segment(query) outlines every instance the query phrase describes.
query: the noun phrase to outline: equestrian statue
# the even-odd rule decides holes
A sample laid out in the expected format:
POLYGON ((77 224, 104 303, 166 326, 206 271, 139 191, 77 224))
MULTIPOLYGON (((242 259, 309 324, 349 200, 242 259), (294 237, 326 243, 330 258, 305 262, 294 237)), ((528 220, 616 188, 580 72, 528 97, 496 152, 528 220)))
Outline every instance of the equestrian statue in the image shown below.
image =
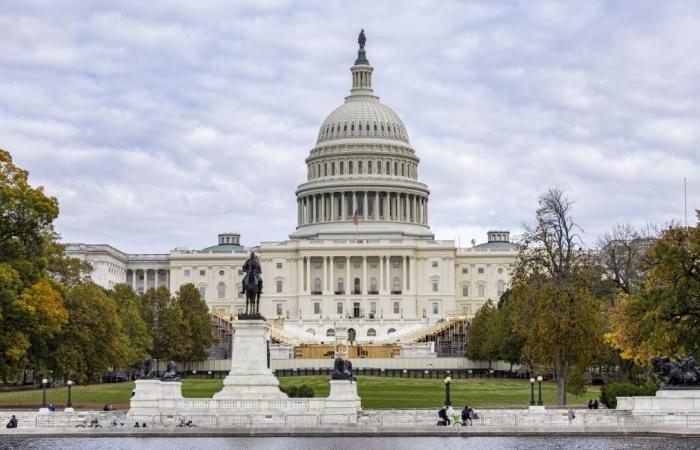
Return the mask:
POLYGON ((246 297, 246 308, 245 313, 242 318, 246 319, 258 319, 262 318, 259 312, 259 305, 263 284, 261 273, 262 273, 260 263, 254 252, 251 252, 251 254, 244 264, 242 269, 245 273, 242 282, 242 292, 246 297))

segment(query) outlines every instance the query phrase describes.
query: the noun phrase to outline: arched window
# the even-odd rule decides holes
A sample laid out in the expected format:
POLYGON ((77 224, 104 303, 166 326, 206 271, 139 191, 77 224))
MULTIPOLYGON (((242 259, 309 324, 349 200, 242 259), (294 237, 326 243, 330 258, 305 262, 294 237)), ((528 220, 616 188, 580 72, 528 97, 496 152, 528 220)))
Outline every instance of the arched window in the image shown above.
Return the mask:
POLYGON ((327 163, 324 163, 324 166, 323 175, 326 176, 328 175, 328 167, 327 163))
POLYGON ((377 278, 375 277, 371 277, 370 282, 370 289, 372 292, 376 292, 377 290, 377 278))
POLYGON ((330 328, 326 331, 326 336, 329 337, 334 337, 336 333, 335 330, 336 329, 330 328))
POLYGON ((367 172, 368 174, 372 174, 373 172, 373 166, 371 161, 367 161, 367 172))
POLYGON ((393 280, 393 286, 392 291, 396 292, 400 292, 401 290, 401 281, 399 277, 394 277, 393 280))
POLYGON ((392 174, 390 172, 390 164, 387 160, 386 164, 386 168, 385 173, 388 175, 392 174))
POLYGON ((348 163, 348 174, 353 174, 353 162, 351 161, 349 162, 348 163))
POLYGON ((321 291, 321 279, 317 277, 317 278, 314 279, 314 291, 319 292, 321 291))
POLYGON ((394 162, 394 175, 398 176, 398 163, 396 162, 394 162))
POLYGON ((360 286, 361 286, 360 282, 360 278, 359 277, 354 279, 354 291, 356 294, 360 293, 361 289, 360 286))
POLYGON ((392 328, 390 328, 387 330, 387 334, 391 334, 396 332, 396 329, 392 328))
POLYGON ((331 165, 331 175, 335 175, 335 162, 332 162, 331 165))
POLYGON ((218 298, 221 299, 225 298, 226 292, 226 286, 224 282, 220 282, 217 286, 218 298))
POLYGON ((377 132, 377 124, 375 121, 374 126, 374 131, 377 132))
POLYGON ((340 175, 343 175, 344 173, 344 162, 342 161, 340 161, 339 166, 339 171, 340 175))
POLYGON ((367 330, 367 337, 376 337, 376 330, 373 328, 371 328, 367 330))
POLYGON ((377 169, 377 173, 380 174, 381 174, 381 162, 379 161, 378 160, 376 165, 377 169))
POLYGON ((362 174, 363 172, 363 163, 362 161, 358 161, 358 174, 362 174))
POLYGON ((405 176, 405 165, 403 162, 401 165, 401 175, 404 176, 405 176))
POLYGON ((342 277, 338 277, 340 278, 337 278, 337 289, 335 289, 339 292, 344 292, 344 280, 342 277))
POLYGON ((307 329, 306 331, 308 334, 315 335, 315 330, 313 329, 307 329))
POLYGON ((355 122, 351 123, 351 131, 354 131, 355 127, 354 123, 355 122))

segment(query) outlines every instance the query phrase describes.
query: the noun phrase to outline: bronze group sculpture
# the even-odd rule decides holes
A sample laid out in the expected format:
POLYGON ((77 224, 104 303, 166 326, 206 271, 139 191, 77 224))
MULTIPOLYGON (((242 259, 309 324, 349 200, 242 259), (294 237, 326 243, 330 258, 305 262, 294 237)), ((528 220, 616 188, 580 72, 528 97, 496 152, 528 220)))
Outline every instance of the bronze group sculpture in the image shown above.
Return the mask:
POLYGON ((352 374, 352 365, 350 360, 345 360, 339 357, 337 357, 334 362, 334 370, 332 374, 332 380, 345 380, 354 381, 354 378, 352 374))
POLYGON ((264 319, 259 312, 259 306, 263 283, 261 273, 262 275, 261 267, 258 259, 253 251, 244 264, 242 269, 245 273, 242 283, 243 288, 242 290, 246 297, 246 307, 245 314, 239 316, 240 319, 264 319))
POLYGON ((666 390, 673 389, 700 389, 700 371, 696 366, 696 362, 693 357, 685 358, 676 357, 675 362, 667 357, 656 357, 652 359, 652 367, 651 371, 659 376, 662 381, 661 388, 666 390))
POLYGON ((171 361, 166 365, 166 370, 161 377, 161 381, 181 381, 177 371, 177 367, 175 361, 171 361))
POLYGON ((149 355, 144 361, 141 373, 140 379, 151 379, 155 378, 155 373, 153 370, 153 360, 149 355))

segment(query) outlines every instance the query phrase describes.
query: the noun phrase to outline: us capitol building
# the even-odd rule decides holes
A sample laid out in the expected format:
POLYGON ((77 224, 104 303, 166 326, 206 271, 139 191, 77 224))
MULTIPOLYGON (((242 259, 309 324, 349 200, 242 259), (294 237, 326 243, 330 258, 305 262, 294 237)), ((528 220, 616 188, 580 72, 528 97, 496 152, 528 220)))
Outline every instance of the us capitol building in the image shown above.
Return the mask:
POLYGON ((119 283, 128 283, 138 294, 156 286, 165 286, 174 292, 187 282, 196 285, 212 311, 219 315, 234 316, 244 310, 245 300, 240 291, 243 264, 252 250, 259 256, 265 283, 260 308, 262 315, 279 323, 286 334, 311 342, 333 339, 337 326, 346 329, 351 341, 380 343, 394 341, 456 315, 470 317, 489 299, 497 300, 509 284, 509 267, 518 252, 507 231, 489 231, 487 242, 467 248, 457 248, 453 240, 435 240, 429 226, 429 189, 419 178, 419 159, 411 145, 404 124, 394 111, 379 101, 372 88, 373 69, 366 57, 362 35, 357 59, 351 69, 352 88, 344 103, 330 113, 319 128, 316 144, 306 159, 308 179, 296 189, 297 225, 289 240, 278 242, 261 242, 258 247, 244 248, 237 233, 220 233, 216 245, 200 250, 175 249, 166 254, 126 254, 108 245, 68 244, 66 253, 92 263, 92 280, 108 289, 119 283))

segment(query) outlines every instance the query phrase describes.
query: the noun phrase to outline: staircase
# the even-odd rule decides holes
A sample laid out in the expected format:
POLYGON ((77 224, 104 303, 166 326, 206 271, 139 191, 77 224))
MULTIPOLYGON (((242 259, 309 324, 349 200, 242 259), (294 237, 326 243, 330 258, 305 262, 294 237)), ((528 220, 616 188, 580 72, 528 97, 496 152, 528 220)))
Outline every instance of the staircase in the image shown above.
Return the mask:
POLYGON ((440 334, 457 325, 464 325, 462 324, 468 320, 465 316, 448 316, 445 321, 439 322, 427 327, 401 337, 400 340, 401 343, 413 343, 434 340, 430 338, 440 334))

